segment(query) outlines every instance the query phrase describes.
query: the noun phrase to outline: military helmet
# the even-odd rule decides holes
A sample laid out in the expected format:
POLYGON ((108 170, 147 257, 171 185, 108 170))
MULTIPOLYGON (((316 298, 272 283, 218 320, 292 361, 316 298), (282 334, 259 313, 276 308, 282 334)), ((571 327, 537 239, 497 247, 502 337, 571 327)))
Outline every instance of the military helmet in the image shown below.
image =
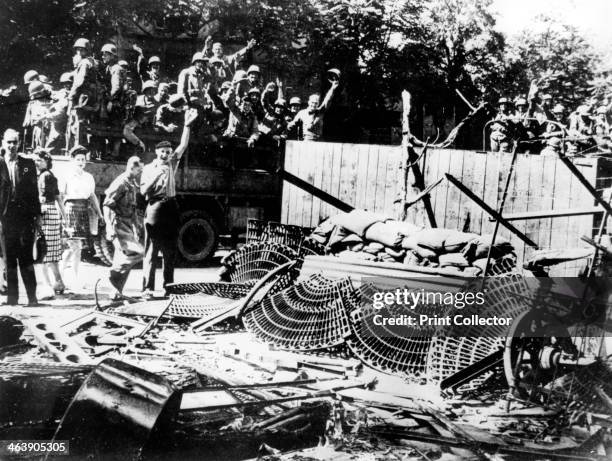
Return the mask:
POLYGON ((550 100, 552 99, 552 95, 548 94, 543 94, 541 97, 542 100, 550 100))
POLYGON ((224 81, 221 85, 221 89, 229 90, 231 88, 232 84, 232 83, 228 81, 224 81))
POLYGON ((208 60, 208 58, 201 52, 195 52, 193 56, 191 62, 193 64, 197 62, 198 61, 204 62, 208 60))
POLYGON ((234 75, 233 81, 236 82, 247 80, 247 73, 243 70, 238 70, 234 75))
POLYGON ((39 81, 34 81, 30 83, 28 87, 28 91, 30 99, 34 99, 40 97, 46 93, 48 93, 48 91, 43 83, 39 81))
POLYGON ((115 45, 110 43, 106 43, 101 49, 101 52, 104 53, 106 53, 105 52, 116 56, 117 54, 117 49, 115 45))
POLYGON ((157 56, 151 56, 148 61, 148 65, 150 66, 153 64, 161 64, 161 59, 157 56))
POLYGON ((290 105, 301 105, 302 103, 301 98, 297 97, 292 97, 289 102, 290 105))
POLYGON ((258 65, 252 65, 248 68, 247 73, 247 75, 253 73, 261 74, 259 73, 261 73, 260 69, 258 65))
POLYGON ((247 93, 250 94, 261 94, 261 90, 260 89, 255 87, 256 88, 253 88, 249 89, 247 93))
POLYGON ((506 97, 500 97, 498 101, 498 105, 504 104, 508 104, 509 101, 508 100, 506 97))
POLYGON ((565 109, 563 105, 559 104, 557 104, 553 107, 552 112, 555 113, 564 113, 565 109))
POLYGON ((327 71, 328 80, 329 79, 334 79, 339 80, 341 76, 341 73, 339 69, 335 68, 332 68, 327 71))
POLYGON ((516 99, 515 104, 517 106, 523 106, 527 105, 527 101, 524 97, 520 97, 516 99))
POLYGON ((34 80, 39 78, 39 74, 37 71, 33 70, 28 70, 24 75, 24 84, 28 84, 34 80))
POLYGON ((72 72, 66 72, 62 74, 61 75, 59 81, 61 83, 69 83, 73 81, 74 80, 74 76, 72 72))
POLYGON ((73 46, 73 48, 80 48, 89 49, 90 45, 90 41, 88 39, 84 38, 78 38, 75 42, 73 46))
POLYGON ((122 67, 127 69, 129 66, 128 62, 124 60, 119 60, 117 64, 122 67))

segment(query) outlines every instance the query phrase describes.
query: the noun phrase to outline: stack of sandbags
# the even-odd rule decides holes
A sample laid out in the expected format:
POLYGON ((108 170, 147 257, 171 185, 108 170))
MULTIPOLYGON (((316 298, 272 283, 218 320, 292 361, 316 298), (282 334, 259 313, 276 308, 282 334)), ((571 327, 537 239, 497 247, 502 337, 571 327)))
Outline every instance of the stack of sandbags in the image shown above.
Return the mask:
MULTIPOLYGON (((425 229, 412 223, 396 221, 386 217, 361 210, 355 210, 349 213, 343 213, 328 219, 315 229, 310 238, 324 246, 329 254, 358 261, 363 260, 385 262, 399 262, 409 265, 450 268, 468 275, 478 275, 485 269, 487 256, 491 245, 491 236, 462 232, 450 229, 425 229)), ((506 240, 497 238, 491 253, 493 266, 503 262, 505 267, 516 265, 516 257, 513 246, 506 240)))

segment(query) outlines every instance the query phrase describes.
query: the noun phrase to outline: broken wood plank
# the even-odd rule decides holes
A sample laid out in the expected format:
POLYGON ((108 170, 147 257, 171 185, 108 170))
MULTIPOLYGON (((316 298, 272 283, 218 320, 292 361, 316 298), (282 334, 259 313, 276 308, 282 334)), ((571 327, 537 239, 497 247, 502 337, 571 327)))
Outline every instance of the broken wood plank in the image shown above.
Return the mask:
POLYGON ((447 179, 481 207, 485 211, 491 215, 509 230, 527 244, 535 248, 539 246, 526 236, 510 223, 507 221, 486 203, 463 185, 463 184, 450 174, 446 173, 447 179))
MULTIPOLYGON (((546 210, 506 214, 502 217, 507 221, 514 221, 535 219, 565 217, 588 215, 602 213, 605 211, 602 207, 586 207, 582 208, 576 208, 556 210, 546 210)), ((492 216, 487 219, 491 222, 496 221, 492 216)))

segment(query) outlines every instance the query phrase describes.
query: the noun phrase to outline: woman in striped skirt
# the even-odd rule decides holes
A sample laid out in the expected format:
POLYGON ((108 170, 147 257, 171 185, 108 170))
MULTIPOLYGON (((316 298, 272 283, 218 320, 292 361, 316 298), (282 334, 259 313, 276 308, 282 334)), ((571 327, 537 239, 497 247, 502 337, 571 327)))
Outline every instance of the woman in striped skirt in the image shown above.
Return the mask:
POLYGON ((78 273, 83 245, 83 241, 89 237, 90 233, 90 219, 89 213, 90 207, 99 219, 103 219, 98 199, 95 193, 95 181, 92 175, 84 171, 88 151, 85 147, 77 145, 71 149, 70 154, 72 158, 73 168, 71 173, 62 179, 60 190, 65 209, 65 233, 67 237, 68 248, 63 256, 62 267, 64 275, 67 264, 71 264, 73 275, 73 286, 79 289, 84 287, 84 280, 79 280, 78 273))
POLYGON ((65 288, 58 265, 62 255, 61 226, 61 219, 64 215, 64 210, 60 197, 57 179, 51 171, 52 165, 52 158, 46 150, 38 149, 35 153, 35 162, 39 176, 38 184, 42 215, 41 228, 47 244, 47 252, 40 265, 40 280, 45 284, 43 288, 52 294, 48 295, 41 293, 40 299, 48 299, 53 298, 53 293, 62 294, 65 288), (51 283, 51 274, 55 282, 51 283))

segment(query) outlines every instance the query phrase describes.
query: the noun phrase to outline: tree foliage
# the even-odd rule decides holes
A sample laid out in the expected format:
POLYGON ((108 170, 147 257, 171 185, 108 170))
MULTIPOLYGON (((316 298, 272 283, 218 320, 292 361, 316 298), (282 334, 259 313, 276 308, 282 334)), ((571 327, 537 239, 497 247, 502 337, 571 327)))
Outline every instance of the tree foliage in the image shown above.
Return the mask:
POLYGON ((491 10, 491 0, 0 0, 0 55, 6 70, 0 77, 0 86, 19 82, 25 70, 33 68, 57 74, 70 63, 72 41, 79 36, 89 37, 97 48, 111 37, 133 30, 164 40, 188 40, 194 49, 202 45, 206 35, 211 32, 215 41, 241 44, 254 37, 258 42, 257 57, 265 62, 264 75, 278 75, 306 91, 325 90, 324 70, 337 66, 343 73, 345 104, 354 108, 378 110, 394 99, 399 100, 402 88, 411 91, 416 105, 465 107, 457 98, 454 90, 459 90, 475 103, 482 99, 493 101, 502 94, 513 96, 525 93, 533 79, 571 106, 593 92, 605 93, 609 78, 595 75, 597 57, 575 29, 547 18, 540 18, 523 34, 508 39, 497 32, 491 10))

